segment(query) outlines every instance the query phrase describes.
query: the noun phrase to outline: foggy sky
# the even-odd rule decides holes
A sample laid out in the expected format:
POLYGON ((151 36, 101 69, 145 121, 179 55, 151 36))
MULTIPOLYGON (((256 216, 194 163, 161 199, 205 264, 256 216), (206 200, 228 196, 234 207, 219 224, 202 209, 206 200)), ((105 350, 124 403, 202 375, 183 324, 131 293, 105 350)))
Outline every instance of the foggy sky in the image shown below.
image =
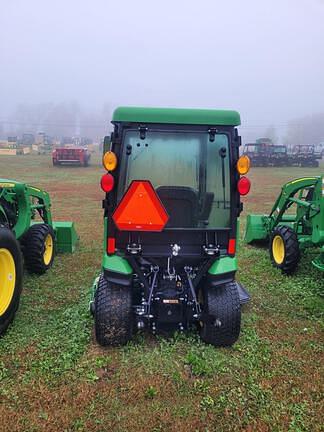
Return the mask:
POLYGON ((74 101, 89 109, 97 109, 106 103, 110 106, 127 105, 230 108, 240 110, 244 127, 280 125, 296 117, 324 111, 324 1, 320 0, 213 0, 132 0, 123 1, 97 0, 0 0, 0 118, 6 118, 19 103, 67 102, 74 101))

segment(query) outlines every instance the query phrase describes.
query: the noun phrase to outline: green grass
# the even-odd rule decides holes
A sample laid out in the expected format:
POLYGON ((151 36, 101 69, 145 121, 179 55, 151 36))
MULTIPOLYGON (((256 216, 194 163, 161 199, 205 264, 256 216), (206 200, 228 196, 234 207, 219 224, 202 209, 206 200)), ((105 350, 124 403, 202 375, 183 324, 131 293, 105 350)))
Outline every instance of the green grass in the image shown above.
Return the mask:
MULTIPOLYGON (((297 274, 287 278, 271 266, 267 249, 240 245, 238 278, 249 290, 252 296, 250 304, 244 307, 241 337, 231 349, 216 349, 202 343, 196 333, 178 334, 168 339, 140 333, 127 347, 102 349, 94 341, 92 320, 88 312, 89 294, 93 280, 100 270, 102 235, 102 214, 99 181, 102 170, 99 165, 99 157, 90 168, 52 168, 47 157, 2 157, 0 161, 1 176, 10 178, 15 172, 15 179, 28 181, 49 191, 53 202, 53 212, 56 220, 75 219, 81 239, 80 247, 74 255, 58 255, 50 272, 40 277, 25 275, 20 309, 12 326, 0 342, 0 405, 1 431, 188 431, 320 431, 323 420, 321 392, 323 383, 323 276, 313 268, 311 251, 304 254, 297 274)), ((307 169, 290 168, 284 169, 257 169, 250 172, 253 187, 246 199, 241 226, 243 231, 247 212, 268 212, 282 184, 287 180, 307 174, 307 169)), ((323 172, 323 165, 318 169, 312 169, 312 173, 323 172)))

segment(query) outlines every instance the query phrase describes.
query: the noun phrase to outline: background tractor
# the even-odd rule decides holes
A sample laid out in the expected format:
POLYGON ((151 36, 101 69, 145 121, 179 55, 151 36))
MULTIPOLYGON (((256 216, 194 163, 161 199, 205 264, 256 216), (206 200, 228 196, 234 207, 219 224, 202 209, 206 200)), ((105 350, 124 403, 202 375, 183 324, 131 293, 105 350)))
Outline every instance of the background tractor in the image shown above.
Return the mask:
POLYGON ((291 162, 287 152, 287 147, 284 145, 274 145, 270 138, 258 138, 255 143, 249 143, 245 144, 243 150, 243 154, 248 156, 251 162, 252 166, 258 167, 277 166, 289 166, 291 162))
POLYGON ((312 263, 319 270, 324 271, 324 176, 302 178, 286 183, 282 188, 281 193, 277 199, 269 215, 248 215, 245 237, 245 242, 250 243, 268 240, 271 260, 274 266, 280 269, 287 274, 292 273, 296 268, 300 259, 300 252, 306 248, 315 248, 319 249, 319 253, 312 263))
POLYGON ((266 167, 269 165, 270 161, 270 148, 272 144, 260 142, 256 142, 254 143, 248 143, 244 145, 243 151, 243 155, 244 155, 248 156, 250 160, 253 167, 266 167))
POLYGON ((113 117, 114 133, 105 139, 103 163, 107 173, 102 176, 101 186, 106 194, 103 204, 104 210, 104 251, 102 265, 102 272, 95 282, 91 309, 94 315, 96 338, 101 345, 123 344, 130 340, 135 330, 146 328, 154 333, 161 332, 183 331, 194 326, 198 326, 202 340, 215 346, 230 346, 239 338, 241 317, 241 304, 249 300, 249 296, 241 284, 234 280, 237 269, 236 247, 238 227, 238 218, 242 210, 241 195, 246 195, 250 188, 250 181, 245 175, 249 170, 249 159, 245 156, 239 157, 240 138, 237 129, 241 118, 236 111, 123 107, 115 110, 113 117))
POLYGON ((292 153, 289 156, 290 165, 293 165, 303 167, 319 167, 319 161, 322 157, 322 154, 315 152, 315 145, 297 145, 293 147, 292 153))
POLYGON ((0 335, 3 334, 13 319, 18 307, 22 288, 23 262, 30 273, 43 274, 52 266, 55 252, 73 252, 77 241, 77 236, 72 222, 52 222, 50 196, 40 189, 12 180, 0 179, 0 335))
POLYGON ((277 167, 282 166, 289 166, 289 159, 287 151, 287 147, 284 145, 273 145, 269 146, 269 165, 277 167))

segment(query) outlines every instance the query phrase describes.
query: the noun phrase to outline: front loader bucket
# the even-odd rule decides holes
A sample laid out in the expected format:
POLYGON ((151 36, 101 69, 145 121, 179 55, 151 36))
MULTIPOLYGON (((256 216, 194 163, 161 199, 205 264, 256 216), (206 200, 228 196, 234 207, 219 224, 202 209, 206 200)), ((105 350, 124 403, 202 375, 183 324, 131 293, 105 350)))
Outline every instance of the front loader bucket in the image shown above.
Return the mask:
POLYGON ((75 251, 79 238, 77 234, 75 229, 74 222, 53 222, 53 226, 55 231, 56 237, 56 251, 59 253, 72 253, 75 251))
POLYGON ((247 218, 246 228, 245 235, 244 239, 246 243, 251 243, 254 241, 264 241, 268 239, 269 233, 267 228, 268 224, 267 223, 268 217, 264 215, 248 215, 247 218))

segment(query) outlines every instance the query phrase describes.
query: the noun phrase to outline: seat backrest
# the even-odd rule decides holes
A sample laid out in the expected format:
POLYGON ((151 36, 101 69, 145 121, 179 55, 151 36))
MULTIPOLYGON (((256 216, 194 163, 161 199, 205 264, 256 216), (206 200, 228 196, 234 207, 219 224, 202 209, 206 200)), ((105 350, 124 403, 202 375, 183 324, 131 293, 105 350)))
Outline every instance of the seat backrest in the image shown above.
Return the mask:
POLYGON ((200 212, 198 218, 200 222, 206 223, 207 226, 208 224, 208 220, 212 209, 214 197, 214 193, 212 192, 206 192, 202 201, 202 204, 200 212))
POLYGON ((169 220, 166 227, 189 228, 197 227, 198 221, 198 195, 196 191, 190 187, 178 186, 161 186, 156 189, 157 193, 169 215, 169 220))

